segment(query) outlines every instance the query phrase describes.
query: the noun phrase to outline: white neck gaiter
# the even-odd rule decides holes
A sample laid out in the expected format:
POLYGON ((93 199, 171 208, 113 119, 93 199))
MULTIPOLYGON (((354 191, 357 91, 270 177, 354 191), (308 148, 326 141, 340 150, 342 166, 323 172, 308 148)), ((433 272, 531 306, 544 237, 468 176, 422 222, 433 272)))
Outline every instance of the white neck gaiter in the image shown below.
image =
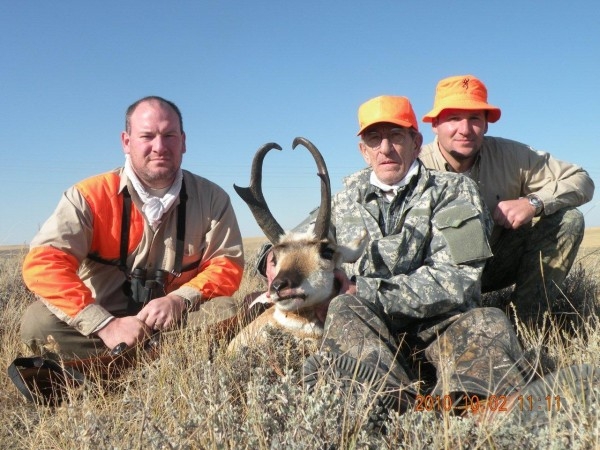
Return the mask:
POLYGON ((371 171, 370 178, 370 183, 375 186, 380 188, 383 192, 387 201, 391 202, 396 195, 399 189, 404 186, 408 184, 413 177, 418 173, 418 163, 415 159, 411 166, 402 180, 397 183, 393 185, 389 185, 384 183, 377 178, 374 171, 371 171))
POLYGON ((151 227, 156 230, 161 223, 161 219, 165 212, 173 205, 179 194, 181 188, 183 176, 181 168, 178 171, 175 180, 169 189, 160 197, 151 194, 140 181, 132 168, 129 155, 126 155, 124 170, 126 175, 131 182, 138 195, 144 204, 142 210, 151 227))

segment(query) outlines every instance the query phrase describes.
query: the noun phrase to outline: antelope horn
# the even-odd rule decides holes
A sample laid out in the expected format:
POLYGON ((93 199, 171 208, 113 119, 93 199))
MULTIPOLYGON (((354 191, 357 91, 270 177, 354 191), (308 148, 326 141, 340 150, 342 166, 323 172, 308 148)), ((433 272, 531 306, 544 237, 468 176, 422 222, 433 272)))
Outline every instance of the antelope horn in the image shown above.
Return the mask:
POLYGON ((318 239, 324 239, 328 237, 331 218, 331 195, 330 180, 325 162, 320 152, 308 139, 301 137, 296 137, 293 142, 292 147, 294 150, 299 143, 309 150, 317 165, 318 169, 317 175, 321 178, 321 201, 315 225, 314 232, 318 239))
POLYGON ((255 155, 252 164, 251 173, 250 186, 245 188, 240 187, 234 184, 234 189, 249 207, 257 223, 271 243, 276 244, 284 232, 282 228, 273 216, 267 205, 262 192, 262 168, 265 155, 272 149, 283 150, 277 143, 267 143, 260 148, 255 155))

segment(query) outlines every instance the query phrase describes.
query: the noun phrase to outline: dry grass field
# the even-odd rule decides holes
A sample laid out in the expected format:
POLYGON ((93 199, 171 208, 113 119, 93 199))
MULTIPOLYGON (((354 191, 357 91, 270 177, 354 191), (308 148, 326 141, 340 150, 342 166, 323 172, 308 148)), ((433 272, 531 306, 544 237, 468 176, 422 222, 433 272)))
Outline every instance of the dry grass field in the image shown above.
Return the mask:
MULTIPOLYGON (((566 389, 554 391, 564 404, 560 411, 552 410, 536 415, 541 421, 527 421, 527 414, 496 414, 493 420, 480 422, 476 413, 456 416, 446 411, 409 411, 401 415, 393 412, 384 433, 371 433, 366 430, 368 404, 360 399, 351 404, 334 386, 320 385, 312 396, 305 393, 298 375, 299 361, 296 347, 287 342, 231 356, 225 352, 225 341, 206 330, 186 330, 162 337, 160 357, 155 360, 139 353, 136 368, 109 382, 101 382, 93 371, 84 387, 68 389, 66 401, 55 407, 34 405, 25 401, 7 377, 6 368, 22 350, 18 337, 19 318, 32 297, 21 281, 20 266, 26 250, 21 246, 0 248, 0 426, 0 448, 5 449, 325 449, 456 449, 512 449, 517 448, 600 449, 600 386, 595 388, 583 402, 566 389)), ((519 337, 532 362, 543 356, 551 365, 562 366, 584 363, 600 367, 600 303, 598 299, 600 256, 600 228, 587 229, 579 256, 564 295, 573 306, 588 305, 585 316, 580 314, 569 329, 557 326, 542 330, 518 326, 519 337)), ((263 287, 263 281, 248 270, 236 298, 263 287)), ((257 237, 244 239, 248 267, 252 266, 256 249, 266 239, 257 237)), ((546 398, 535 405, 544 409, 546 398)))
POLYGON ((600 227, 595 227, 586 229, 584 236, 578 255, 575 265, 579 264, 584 267, 585 267, 589 275, 598 278, 600 277, 600 227))
POLYGON ((600 227, 590 228, 586 229, 583 242, 582 243, 582 247, 591 248, 600 248, 600 227))
POLYGON ((251 237, 243 239, 244 250, 245 252, 246 258, 252 257, 263 243, 268 242, 267 237, 251 237))

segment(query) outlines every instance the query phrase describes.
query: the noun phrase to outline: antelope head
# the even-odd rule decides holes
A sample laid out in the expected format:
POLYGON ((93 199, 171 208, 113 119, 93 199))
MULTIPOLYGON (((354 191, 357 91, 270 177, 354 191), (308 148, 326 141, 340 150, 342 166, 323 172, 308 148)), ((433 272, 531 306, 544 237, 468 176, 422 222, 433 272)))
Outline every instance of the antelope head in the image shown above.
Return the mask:
POLYGON ((269 287, 270 302, 274 303, 275 308, 282 312, 302 311, 312 309, 332 299, 339 291, 333 270, 341 268, 342 264, 356 261, 366 246, 366 232, 348 246, 339 245, 329 237, 329 231, 331 219, 331 196, 330 181, 325 162, 320 152, 311 142, 304 138, 299 137, 293 140, 293 148, 300 144, 310 152, 316 163, 321 184, 321 199, 316 221, 313 228, 301 233, 292 231, 285 233, 268 208, 262 192, 262 167, 265 155, 272 149, 282 150, 280 146, 274 143, 265 144, 256 153, 252 163, 250 188, 241 188, 234 185, 235 190, 248 205, 259 226, 272 244, 272 260, 274 277, 269 287))

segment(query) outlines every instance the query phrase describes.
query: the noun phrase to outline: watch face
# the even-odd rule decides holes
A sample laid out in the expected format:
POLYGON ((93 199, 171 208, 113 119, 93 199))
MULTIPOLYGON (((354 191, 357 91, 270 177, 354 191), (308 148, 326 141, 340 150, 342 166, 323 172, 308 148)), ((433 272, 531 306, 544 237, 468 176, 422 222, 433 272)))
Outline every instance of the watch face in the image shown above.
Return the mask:
POLYGON ((535 209, 537 214, 540 212, 543 205, 543 204, 539 198, 532 196, 530 197, 528 197, 529 202, 535 209))

